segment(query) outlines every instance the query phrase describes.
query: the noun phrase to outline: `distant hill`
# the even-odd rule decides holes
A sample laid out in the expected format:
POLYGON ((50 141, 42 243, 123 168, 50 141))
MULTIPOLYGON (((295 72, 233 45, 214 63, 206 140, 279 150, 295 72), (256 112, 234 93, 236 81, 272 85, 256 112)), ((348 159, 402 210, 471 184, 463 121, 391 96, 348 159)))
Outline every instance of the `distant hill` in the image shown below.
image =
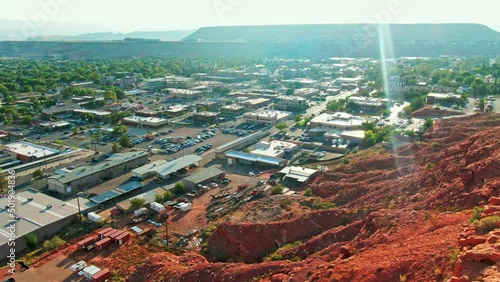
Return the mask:
MULTIPOLYGON (((217 27, 205 27, 201 28, 189 36, 182 40, 186 41, 235 42, 280 42, 315 41, 350 41, 354 40, 373 41, 378 40, 377 32, 378 26, 373 24, 325 24, 321 25, 284 25, 262 26, 239 26, 217 27)), ((393 42, 417 41, 440 42, 457 42, 500 41, 500 33, 484 25, 476 24, 390 24, 389 26, 393 42)))
POLYGON ((194 32, 191 30, 174 30, 172 31, 139 31, 128 33, 114 33, 110 32, 94 33, 90 33, 82 34, 74 36, 45 36, 30 38, 27 40, 40 41, 99 41, 122 40, 128 38, 158 39, 162 41, 179 41, 194 32))

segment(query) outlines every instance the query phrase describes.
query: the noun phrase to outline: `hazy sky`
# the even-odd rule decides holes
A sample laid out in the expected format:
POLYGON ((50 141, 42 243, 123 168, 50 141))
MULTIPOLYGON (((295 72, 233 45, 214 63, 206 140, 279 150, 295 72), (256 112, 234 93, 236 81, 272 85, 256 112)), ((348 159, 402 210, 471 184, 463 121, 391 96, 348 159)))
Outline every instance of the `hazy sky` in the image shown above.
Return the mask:
POLYGON ((473 1, 441 0, 311 0, 305 1, 299 0, 0 0, 0 19, 22 19, 31 21, 55 23, 59 22, 97 25, 101 31, 125 32, 139 30, 193 29, 204 26, 236 25, 289 24, 334 23, 371 23, 383 21, 398 23, 453 23, 460 22, 485 24, 491 27, 500 28, 500 21, 498 0, 477 0, 473 1))

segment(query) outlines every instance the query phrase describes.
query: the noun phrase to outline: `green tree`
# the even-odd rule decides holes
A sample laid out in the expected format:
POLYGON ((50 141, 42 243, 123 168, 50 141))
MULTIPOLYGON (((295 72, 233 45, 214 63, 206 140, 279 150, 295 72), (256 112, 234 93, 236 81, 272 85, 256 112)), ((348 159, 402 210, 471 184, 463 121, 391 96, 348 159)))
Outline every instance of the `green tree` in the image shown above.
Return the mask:
POLYGON ((129 137, 126 135, 122 135, 119 140, 119 144, 123 147, 130 148, 132 147, 132 144, 129 137))
POLYGON ((117 100, 117 96, 116 92, 110 89, 109 89, 105 91, 104 95, 104 99, 107 103, 109 101, 113 102, 116 102, 117 100))
POLYGON ((7 94, 9 90, 8 89, 4 84, 0 83, 0 94, 5 95, 7 94))
POLYGON ((119 153, 121 150, 121 148, 119 144, 118 143, 114 143, 112 147, 112 151, 115 153, 119 153))
POLYGON ((136 209, 137 209, 141 208, 144 204, 145 203, 145 199, 141 198, 136 198, 138 197, 131 199, 130 202, 131 206, 136 209))
POLYGON ((476 78, 471 84, 471 92, 474 96, 478 97, 482 97, 486 95, 487 95, 487 87, 484 82, 484 80, 480 78, 476 78))
POLYGON ((284 190, 284 187, 280 184, 278 184, 274 186, 271 189, 271 195, 275 195, 282 194, 284 190))
POLYGON ((179 182, 177 182, 174 187, 174 193, 177 195, 181 195, 185 193, 185 187, 183 183, 179 182))
POLYGON ((112 134, 118 136, 120 136, 126 134, 128 131, 128 127, 124 125, 118 125, 120 126, 115 126, 113 129, 112 134))
POLYGON ((34 177, 32 178, 38 179, 42 177, 43 175, 43 171, 40 169, 38 169, 34 171, 32 175, 34 177))
POLYGON ((295 91, 293 88, 288 88, 285 93, 287 95, 293 95, 295 91))
POLYGON ((37 246, 38 242, 38 237, 36 233, 30 233, 25 236, 26 244, 30 250, 35 250, 37 246))
POLYGON ((340 112, 344 111, 345 106, 346 102, 344 99, 339 99, 341 100, 332 100, 328 102, 327 107, 328 110, 334 112, 340 112))
POLYGON ((78 128, 75 126, 72 131, 73 131, 73 135, 77 135, 78 133, 78 128))
POLYGON ((294 121, 297 123, 301 121, 302 119, 302 115, 299 114, 295 116, 294 121))
POLYGON ((277 129, 284 133, 286 133, 286 128, 287 130, 289 126, 286 123, 282 122, 280 123, 279 123, 276 125, 275 126, 277 129))
POLYGON ((66 242, 57 235, 52 238, 52 239, 44 241, 43 246, 45 250, 50 251, 48 250, 53 250, 58 248, 65 244, 66 242))
POLYGON ((24 116, 23 116, 21 121, 22 123, 22 124, 26 125, 30 125, 33 119, 31 115, 26 115, 24 116))

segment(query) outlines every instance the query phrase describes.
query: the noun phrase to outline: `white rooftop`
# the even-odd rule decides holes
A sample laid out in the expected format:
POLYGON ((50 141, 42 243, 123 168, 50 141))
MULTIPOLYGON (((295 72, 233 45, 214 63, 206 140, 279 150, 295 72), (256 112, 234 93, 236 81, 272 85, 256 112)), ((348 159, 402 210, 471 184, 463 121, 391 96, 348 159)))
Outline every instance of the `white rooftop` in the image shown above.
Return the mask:
POLYGON ((315 173, 318 171, 316 170, 310 169, 302 167, 293 166, 291 167, 286 167, 280 171, 281 174, 285 174, 285 177, 294 179, 298 181, 299 182, 304 182, 315 173))
POLYGON ((324 113, 312 119, 310 123, 315 123, 324 125, 341 126, 361 126, 367 120, 358 116, 354 116, 350 114, 338 112, 339 113, 324 113))
POLYGON ((42 146, 26 142, 16 142, 18 143, 6 144, 4 145, 6 150, 14 153, 30 157, 42 158, 42 157, 51 155, 59 153, 59 151, 57 150, 42 146))
POLYGON ((134 122, 145 122, 154 124, 157 123, 162 123, 168 121, 165 119, 154 117, 144 117, 136 116, 132 116, 130 117, 124 118, 125 121, 134 122))
POLYGON ((263 110, 261 111, 257 111, 246 113, 245 112, 244 117, 257 117, 270 118, 274 118, 281 119, 291 115, 291 114, 292 113, 283 111, 267 110, 263 110))
POLYGON ((256 149, 251 152, 253 154, 265 156, 276 157, 278 157, 282 155, 286 149, 291 149, 297 147, 297 144, 292 143, 288 142, 274 140, 270 142, 262 142, 258 143, 255 147, 256 149))

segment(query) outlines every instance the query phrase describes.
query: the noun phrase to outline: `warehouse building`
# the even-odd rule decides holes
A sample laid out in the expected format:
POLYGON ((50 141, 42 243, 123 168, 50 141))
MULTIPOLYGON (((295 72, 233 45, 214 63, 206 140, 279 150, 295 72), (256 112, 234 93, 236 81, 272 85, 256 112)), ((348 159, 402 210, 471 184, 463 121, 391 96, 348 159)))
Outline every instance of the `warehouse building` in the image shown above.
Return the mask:
POLYGON ((255 144, 257 140, 259 140, 266 136, 270 134, 269 131, 258 131, 254 133, 247 136, 242 137, 225 144, 215 149, 215 154, 216 158, 221 159, 225 159, 225 156, 226 152, 233 150, 240 150, 251 145, 255 144))
POLYGON ((294 182, 300 184, 306 184, 310 182, 310 181, 314 179, 318 172, 318 170, 310 169, 302 167, 299 167, 294 166, 290 167, 286 167, 279 172, 283 176, 285 181, 294 182))
POLYGON ((212 166, 213 167, 206 168, 183 179, 182 182, 188 190, 193 190, 199 185, 205 185, 214 182, 218 182, 226 176, 224 171, 212 166))
MULTIPOLYGON (((15 198, 16 206, 11 206, 12 202, 6 197, 0 197, 0 206, 9 208, 4 208, 0 209, 0 221, 4 223, 0 227, 0 256, 6 257, 13 246, 8 244, 11 237, 15 242, 16 253, 20 253, 27 248, 25 236, 30 233, 36 234, 39 240, 50 237, 57 234, 63 228, 71 224, 75 219, 78 213, 78 203, 76 199, 66 201, 62 201, 39 192, 33 189, 29 189, 22 192, 16 192, 15 198), (9 222, 15 222, 15 235, 9 227, 9 222), (9 211, 11 209, 16 211, 9 211)), ((82 214, 94 210, 98 206, 84 198, 80 198, 79 203, 82 214)))
POLYGON ((162 179, 168 179, 171 175, 176 173, 181 170, 190 166, 198 164, 202 159, 201 157, 194 155, 187 155, 169 162, 165 160, 160 160, 143 166, 133 170, 132 175, 140 179, 147 179, 154 176, 158 177, 162 179))
POLYGON ((57 150, 27 142, 17 142, 15 143, 7 144, 2 147, 2 150, 5 155, 10 155, 13 160, 18 160, 24 163, 34 162, 40 160, 55 156, 59 154, 59 151, 57 150))
POLYGON ((119 176, 147 163, 148 159, 148 152, 128 152, 130 153, 119 154, 115 154, 103 163, 95 166, 86 166, 78 167, 69 173, 62 175, 56 175, 48 178, 48 187, 49 191, 54 191, 63 194, 72 194, 100 184, 105 180, 108 180, 119 176))

